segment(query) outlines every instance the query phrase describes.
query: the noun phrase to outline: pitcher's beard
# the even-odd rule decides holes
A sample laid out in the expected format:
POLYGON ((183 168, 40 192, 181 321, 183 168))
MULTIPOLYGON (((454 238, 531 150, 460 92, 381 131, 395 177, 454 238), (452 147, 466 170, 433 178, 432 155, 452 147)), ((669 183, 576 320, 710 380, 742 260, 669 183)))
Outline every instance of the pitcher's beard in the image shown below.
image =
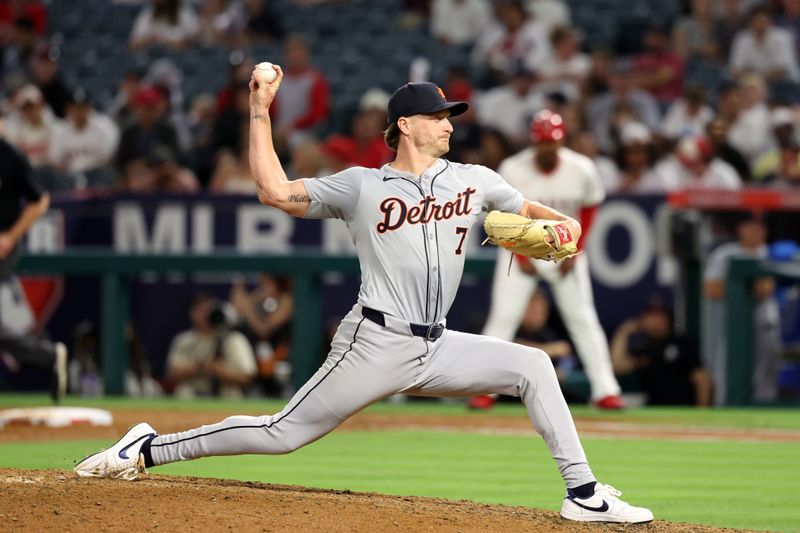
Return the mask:
POLYGON ((436 157, 441 157, 449 152, 450 148, 449 142, 443 145, 441 144, 437 146, 437 153, 433 156, 436 157))

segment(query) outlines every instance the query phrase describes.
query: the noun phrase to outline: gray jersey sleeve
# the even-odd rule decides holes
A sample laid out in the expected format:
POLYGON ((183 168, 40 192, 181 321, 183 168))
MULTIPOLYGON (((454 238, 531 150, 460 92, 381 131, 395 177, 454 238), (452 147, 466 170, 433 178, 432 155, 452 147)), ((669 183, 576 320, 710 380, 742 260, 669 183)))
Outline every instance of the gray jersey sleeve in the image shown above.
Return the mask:
POLYGON ((501 176, 487 167, 477 165, 472 167, 475 170, 478 180, 483 186, 485 192, 484 199, 484 210, 488 211, 495 210, 514 213, 518 213, 522 208, 524 201, 523 195, 506 182, 501 176))
POLYGON ((715 280, 725 281, 727 277, 728 267, 731 259, 736 258, 745 258, 764 259, 769 256, 769 248, 764 244, 756 250, 746 250, 737 242, 731 242, 720 245, 711 252, 707 259, 703 274, 704 281, 715 280))
POLYGON ((361 186, 365 173, 364 168, 354 167, 327 177, 303 179, 303 181, 311 202, 304 218, 311 219, 331 218, 350 219, 359 201, 361 186))

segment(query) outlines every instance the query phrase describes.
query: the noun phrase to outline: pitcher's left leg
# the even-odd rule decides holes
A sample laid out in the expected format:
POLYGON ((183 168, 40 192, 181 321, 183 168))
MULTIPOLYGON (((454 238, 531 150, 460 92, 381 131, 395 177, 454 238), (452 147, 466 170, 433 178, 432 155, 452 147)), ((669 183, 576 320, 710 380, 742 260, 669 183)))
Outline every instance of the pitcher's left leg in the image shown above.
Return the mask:
POLYGON ((498 393, 520 397, 525 405, 534 427, 544 439, 568 487, 576 487, 596 480, 589 467, 569 410, 559 386, 555 371, 549 357, 542 351, 487 336, 476 335, 448 330, 439 341, 433 343, 431 356, 416 385, 405 392, 412 395, 446 397, 472 396, 477 394, 498 393))
POLYGON ((496 392, 521 397, 535 428, 543 436, 567 486, 567 494, 562 503, 560 515, 568 520, 608 522, 639 523, 653 521, 653 514, 647 509, 632 506, 618 498, 622 494, 609 485, 597 483, 589 466, 570 413, 560 389, 552 363, 544 352, 490 337, 447 331, 435 345, 423 371, 413 387, 403 392, 411 394, 431 396, 466 396, 483 393, 496 392))

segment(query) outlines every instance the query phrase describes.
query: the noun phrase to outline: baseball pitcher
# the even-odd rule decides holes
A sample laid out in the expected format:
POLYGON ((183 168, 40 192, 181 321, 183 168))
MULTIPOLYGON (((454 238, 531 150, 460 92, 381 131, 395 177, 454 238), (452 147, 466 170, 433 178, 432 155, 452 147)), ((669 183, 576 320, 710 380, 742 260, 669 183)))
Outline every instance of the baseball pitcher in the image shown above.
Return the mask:
POLYGON ((288 181, 274 149, 268 110, 284 76, 276 65, 274 81, 256 68, 251 79, 250 158, 261 201, 300 218, 341 218, 353 236, 363 275, 357 302, 342 321, 323 365, 278 414, 255 417, 233 416, 215 424, 173 434, 159 435, 146 423, 135 425, 112 447, 84 459, 74 469, 80 476, 134 479, 148 467, 209 456, 289 453, 323 436, 364 407, 397 393, 425 396, 466 396, 494 392, 520 396, 535 428, 542 435, 567 486, 561 512, 562 517, 580 521, 647 522, 653 519, 651 511, 622 502, 618 491, 595 481, 547 354, 495 338, 448 330, 445 319, 463 272, 466 236, 478 228, 479 215, 485 210, 501 211, 488 226, 492 239, 503 247, 539 250, 544 256, 567 253, 582 231, 576 221, 538 203, 527 200, 487 167, 456 164, 441 157, 449 150, 449 139, 453 129, 448 117, 465 112, 465 102, 448 102, 440 88, 430 83, 410 83, 399 88, 390 99, 386 142, 397 154, 395 160, 379 169, 353 168, 325 178, 288 181), (547 224, 532 224, 531 218, 548 219, 547 224))

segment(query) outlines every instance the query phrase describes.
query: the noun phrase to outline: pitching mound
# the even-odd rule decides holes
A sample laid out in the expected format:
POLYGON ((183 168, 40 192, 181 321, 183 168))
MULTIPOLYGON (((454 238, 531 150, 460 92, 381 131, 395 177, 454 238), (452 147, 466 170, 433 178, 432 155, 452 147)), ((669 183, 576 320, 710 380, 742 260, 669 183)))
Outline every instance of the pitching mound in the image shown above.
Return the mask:
MULTIPOLYGON (((563 521, 554 512, 507 506, 478 504, 472 502, 322 490, 215 479, 153 476, 134 482, 79 479, 68 472, 0 469, 0 522, 11 531, 26 532, 55 531, 66 532, 151 530, 156 531, 213 531, 228 530, 251 531, 356 532, 409 531, 468 532, 576 531, 578 524, 563 521)), ((580 531, 595 532, 718 532, 722 529, 657 521, 651 524, 636 526, 580 524, 580 531)))

